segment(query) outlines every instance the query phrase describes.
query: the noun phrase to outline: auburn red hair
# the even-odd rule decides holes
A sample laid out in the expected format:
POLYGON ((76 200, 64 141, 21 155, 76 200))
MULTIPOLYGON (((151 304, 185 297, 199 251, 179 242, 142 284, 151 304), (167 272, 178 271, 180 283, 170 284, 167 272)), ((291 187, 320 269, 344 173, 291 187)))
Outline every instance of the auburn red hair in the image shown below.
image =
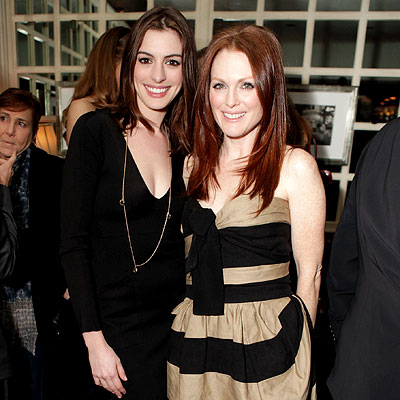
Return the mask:
POLYGON ((218 183, 215 170, 218 166, 219 151, 223 141, 223 134, 214 119, 209 99, 210 79, 212 64, 217 54, 224 49, 242 52, 247 56, 254 76, 258 96, 264 112, 259 125, 252 152, 249 157, 247 165, 239 170, 242 176, 235 197, 247 192, 252 197, 260 194, 262 202, 259 212, 268 206, 272 200, 274 192, 279 182, 280 173, 285 151, 286 143, 288 116, 288 103, 281 49, 278 39, 269 29, 259 26, 249 26, 237 25, 223 30, 216 35, 211 42, 204 56, 198 87, 194 102, 195 120, 192 142, 191 163, 192 169, 188 184, 188 194, 198 199, 209 200, 209 191, 218 187, 218 183))

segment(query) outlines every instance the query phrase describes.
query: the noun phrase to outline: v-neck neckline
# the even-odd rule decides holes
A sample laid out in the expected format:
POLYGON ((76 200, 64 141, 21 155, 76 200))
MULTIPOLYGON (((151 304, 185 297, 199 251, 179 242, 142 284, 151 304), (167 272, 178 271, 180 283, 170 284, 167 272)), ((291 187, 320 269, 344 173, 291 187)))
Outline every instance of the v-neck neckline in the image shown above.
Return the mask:
POLYGON ((170 166, 171 174, 170 183, 167 189, 164 194, 160 197, 155 196, 151 191, 147 185, 135 160, 133 155, 130 150, 129 145, 130 144, 127 145, 127 139, 125 139, 123 135, 121 135, 123 142, 125 148, 126 144, 127 146, 127 151, 129 155, 130 156, 128 156, 132 162, 143 184, 147 191, 151 196, 153 198, 158 201, 164 199, 168 194, 171 189, 172 191, 172 181, 173 171, 172 160, 170 156, 170 166))

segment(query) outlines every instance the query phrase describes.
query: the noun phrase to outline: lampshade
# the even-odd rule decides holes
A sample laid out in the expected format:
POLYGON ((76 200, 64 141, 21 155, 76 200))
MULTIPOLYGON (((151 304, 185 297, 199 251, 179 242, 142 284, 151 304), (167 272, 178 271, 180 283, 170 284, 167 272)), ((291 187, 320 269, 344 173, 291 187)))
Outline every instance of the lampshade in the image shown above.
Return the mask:
POLYGON ((58 155, 57 138, 55 132, 53 123, 40 123, 36 137, 36 146, 47 152, 49 154, 58 155))

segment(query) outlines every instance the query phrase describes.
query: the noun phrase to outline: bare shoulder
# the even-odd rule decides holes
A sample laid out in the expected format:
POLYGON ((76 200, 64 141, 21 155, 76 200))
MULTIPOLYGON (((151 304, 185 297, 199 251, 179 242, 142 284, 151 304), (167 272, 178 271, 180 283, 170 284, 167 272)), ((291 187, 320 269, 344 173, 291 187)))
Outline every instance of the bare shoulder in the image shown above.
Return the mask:
POLYGON ((310 185, 315 185, 319 186, 321 180, 318 166, 313 156, 304 150, 297 148, 289 148, 286 152, 282 168, 282 180, 288 192, 295 190, 304 189, 310 185))
POLYGON ((69 114, 79 115, 78 117, 83 114, 92 111, 93 111, 97 108, 93 105, 92 98, 90 97, 84 97, 86 98, 77 99, 72 101, 69 110, 69 114))
POLYGON ((284 162, 284 166, 288 171, 291 175, 302 174, 311 172, 315 170, 318 171, 317 163, 312 155, 306 151, 302 149, 298 148, 288 148, 288 149, 285 155, 284 162))
POLYGON ((73 128, 76 122, 82 115, 95 110, 97 108, 93 105, 91 97, 84 97, 86 98, 77 99, 72 101, 69 107, 67 116, 66 139, 67 143, 69 143, 73 128))

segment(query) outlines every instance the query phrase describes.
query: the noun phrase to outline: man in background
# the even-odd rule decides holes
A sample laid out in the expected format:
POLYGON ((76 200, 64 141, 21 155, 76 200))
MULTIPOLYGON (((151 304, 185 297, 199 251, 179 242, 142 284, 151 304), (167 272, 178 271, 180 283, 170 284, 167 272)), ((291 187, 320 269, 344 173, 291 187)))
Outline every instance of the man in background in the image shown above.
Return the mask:
POLYGON ((342 217, 334 237, 328 273, 328 291, 330 303, 330 316, 332 327, 338 340, 337 353, 334 367, 328 382, 328 386, 335 400, 373 400, 377 399, 394 400, 399 399, 400 387, 399 370, 400 348, 400 177, 400 117, 386 125, 370 142, 361 157, 351 186, 342 217))

